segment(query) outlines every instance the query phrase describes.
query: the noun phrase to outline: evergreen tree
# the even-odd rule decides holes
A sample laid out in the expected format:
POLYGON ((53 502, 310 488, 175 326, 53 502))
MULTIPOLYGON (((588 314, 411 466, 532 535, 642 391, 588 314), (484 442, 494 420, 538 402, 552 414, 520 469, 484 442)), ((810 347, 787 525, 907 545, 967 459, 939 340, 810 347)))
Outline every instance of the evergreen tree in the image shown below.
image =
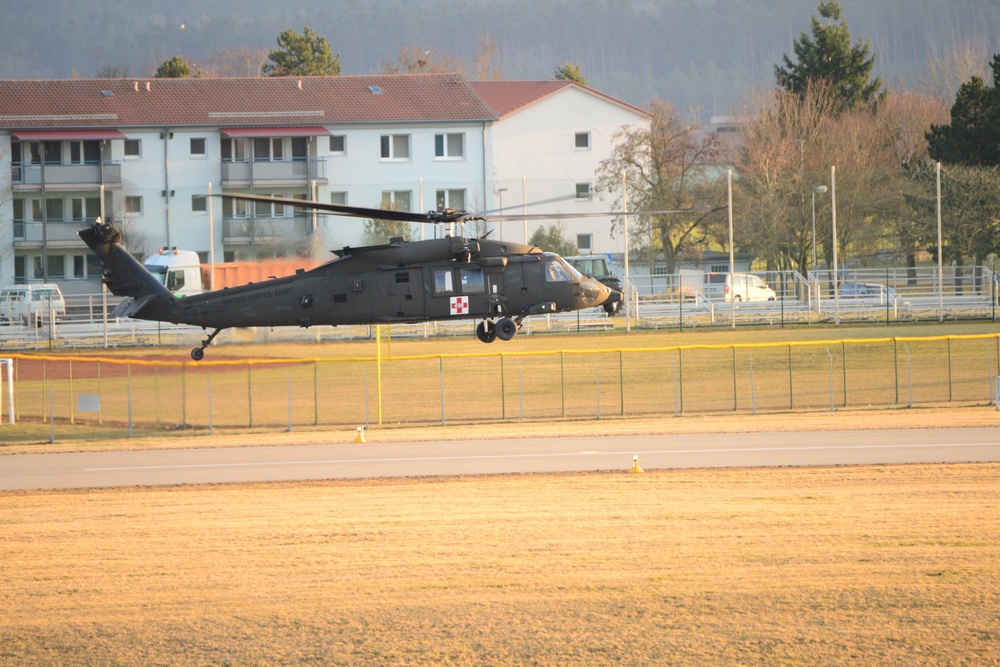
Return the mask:
POLYGON ((579 65, 567 62, 567 63, 556 69, 554 76, 555 80, 565 80, 572 81, 584 86, 588 85, 587 80, 582 73, 579 65))
POLYGON ((334 56, 327 40, 313 31, 310 27, 306 26, 302 35, 290 29, 282 32, 277 39, 279 48, 270 51, 268 55, 269 62, 264 65, 263 73, 268 76, 332 76, 339 75, 341 71, 339 59, 340 53, 334 56))
POLYGON ((537 247, 544 251, 551 252, 563 256, 571 256, 576 254, 578 250, 575 244, 568 240, 563 235, 563 227, 556 223, 540 227, 533 233, 528 244, 537 247))
POLYGON ((831 86, 840 102, 841 110, 852 109, 861 104, 870 104, 881 98, 885 94, 880 92, 882 85, 879 78, 869 81, 876 55, 869 56, 870 44, 868 40, 860 40, 852 46, 852 40, 849 28, 841 16, 842 8, 838 0, 820 0, 818 7, 819 15, 827 21, 824 25, 813 15, 811 22, 812 39, 804 31, 793 45, 796 61, 792 61, 787 55, 783 56, 784 66, 775 65, 776 83, 786 91, 803 95, 811 84, 824 80, 831 86))
POLYGON ((947 125, 932 125, 926 136, 931 158, 945 163, 972 166, 1000 166, 1000 54, 995 54, 991 66, 993 73, 993 87, 987 87, 979 76, 974 76, 960 87, 951 110, 951 123, 947 125))
POLYGON ((189 64, 181 57, 175 55, 158 67, 155 74, 155 78, 188 78, 191 74, 191 69, 189 64))

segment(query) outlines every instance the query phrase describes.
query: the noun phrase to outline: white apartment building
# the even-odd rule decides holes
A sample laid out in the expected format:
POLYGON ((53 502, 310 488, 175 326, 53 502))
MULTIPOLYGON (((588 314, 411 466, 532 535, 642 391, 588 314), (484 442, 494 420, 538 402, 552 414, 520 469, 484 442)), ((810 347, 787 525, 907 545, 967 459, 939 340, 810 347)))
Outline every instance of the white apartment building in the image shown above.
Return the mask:
MULTIPOLYGON (((0 81, 0 285, 38 281, 58 281, 67 293, 98 292, 99 266, 75 233, 102 214, 124 228, 130 251, 141 256, 169 246, 198 251, 206 262, 211 248, 217 261, 328 250, 363 243, 363 220, 301 212, 289 206, 245 203, 209 195, 248 192, 377 208, 382 205, 413 211, 450 208, 486 211, 515 204, 531 213, 602 210, 608 205, 584 196, 600 161, 610 153, 611 137, 620 126, 648 120, 641 110, 570 82, 495 82, 471 84, 458 75, 377 75, 369 76, 214 79, 0 81), (567 195, 566 203, 530 204, 567 195)), ((581 238, 595 252, 620 252, 604 218, 565 224, 568 239, 581 238)), ((442 235, 448 230, 413 228, 411 238, 442 235)), ((521 242, 522 224, 503 235, 521 242)))

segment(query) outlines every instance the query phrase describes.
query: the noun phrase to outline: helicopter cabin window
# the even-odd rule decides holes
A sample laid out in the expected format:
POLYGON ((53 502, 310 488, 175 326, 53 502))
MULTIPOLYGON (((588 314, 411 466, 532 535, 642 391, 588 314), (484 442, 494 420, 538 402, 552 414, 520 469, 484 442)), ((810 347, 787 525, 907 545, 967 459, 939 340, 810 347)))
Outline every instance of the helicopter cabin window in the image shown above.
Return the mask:
POLYGON ((330 135, 330 154, 342 155, 346 154, 346 135, 330 135))
POLYGON ((459 269, 461 285, 461 291, 464 294, 477 293, 483 293, 485 289, 484 274, 482 268, 478 267, 472 267, 459 269))
POLYGON ((465 135, 462 133, 451 133, 447 134, 435 134, 435 157, 438 159, 461 159, 465 157, 464 148, 464 143, 465 135))
POLYGON ((454 292, 452 273, 451 269, 437 269, 433 271, 434 285, 434 290, 436 294, 450 293, 454 292))
POLYGON ((558 259, 554 257, 545 258, 545 278, 546 282, 568 282, 572 281, 573 277, 567 267, 558 259))
POLYGON ((410 135, 381 135, 381 158, 384 160, 394 160, 401 161, 410 159, 410 135))
POLYGON ((461 210, 465 210, 465 190, 436 190, 436 203, 438 211, 443 211, 448 209, 461 210))
POLYGON ((590 132, 577 132, 575 135, 575 148, 579 150, 589 150, 591 147, 590 136, 590 132))

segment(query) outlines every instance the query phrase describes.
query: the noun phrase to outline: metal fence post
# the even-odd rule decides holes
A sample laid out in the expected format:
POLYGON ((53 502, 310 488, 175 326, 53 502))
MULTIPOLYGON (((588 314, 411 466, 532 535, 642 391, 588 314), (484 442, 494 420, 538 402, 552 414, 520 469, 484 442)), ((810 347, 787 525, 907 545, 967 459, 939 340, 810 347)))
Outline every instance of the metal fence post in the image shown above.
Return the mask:
POLYGON ((830 411, 834 411, 834 395, 833 372, 833 362, 832 355, 827 347, 826 351, 828 355, 829 363, 829 381, 830 411))
POLYGON ((911 358, 907 343, 904 344, 904 349, 906 353, 907 361, 908 386, 909 388, 909 402, 908 407, 913 408, 913 389, 911 365, 911 358))
POLYGON ((211 376, 210 374, 206 376, 207 384, 207 394, 208 416, 208 431, 210 436, 214 433, 213 412, 213 399, 211 381, 211 376))
POLYGON ((751 396, 752 414, 756 415, 755 389, 754 384, 753 364, 752 355, 752 350, 749 354, 749 368, 750 382, 751 396))
POLYGON ((443 427, 446 424, 445 407, 445 386, 443 368, 443 356, 439 356, 439 371, 440 393, 441 415, 441 423, 443 427))
POLYGON ((792 352, 792 346, 788 344, 788 359, 789 381, 789 409, 794 409, 793 375, 792 352))
POLYGON ((597 419, 600 420, 601 418, 601 393, 600 384, 599 361, 595 356, 595 364, 596 386, 597 410, 597 419))

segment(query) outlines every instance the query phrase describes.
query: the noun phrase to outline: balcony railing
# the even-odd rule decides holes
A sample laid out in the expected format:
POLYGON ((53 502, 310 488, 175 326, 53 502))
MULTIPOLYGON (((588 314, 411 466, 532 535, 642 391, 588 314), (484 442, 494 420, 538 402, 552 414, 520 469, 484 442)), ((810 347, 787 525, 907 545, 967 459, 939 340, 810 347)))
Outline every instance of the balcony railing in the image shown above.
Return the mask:
POLYGON ((277 161, 231 161, 223 160, 221 176, 223 188, 257 183, 278 184, 306 184, 308 180, 326 180, 326 158, 311 158, 307 160, 277 161))
MULTIPOLYGON (((106 162, 102 165, 99 163, 71 164, 44 164, 44 171, 45 185, 58 187, 75 186, 95 187, 102 184, 102 167, 103 165, 103 184, 113 186, 120 186, 122 182, 121 177, 121 164, 117 162, 106 162)), ((42 165, 36 164, 12 163, 12 184, 26 186, 42 186, 42 165)))
MULTIPOLYGON (((88 226, 93 224, 94 217, 81 220, 65 219, 49 219, 46 224, 45 237, 47 243, 57 242, 78 241, 82 244, 77 233, 88 226)), ((13 219, 13 239, 16 244, 40 244, 43 240, 43 223, 39 221, 30 221, 13 219)))
POLYGON ((223 219, 223 242, 233 244, 243 244, 251 242, 251 229, 254 242, 268 242, 282 238, 289 239, 303 236, 310 231, 312 216, 306 214, 281 218, 259 217, 253 219, 229 217, 223 219))

